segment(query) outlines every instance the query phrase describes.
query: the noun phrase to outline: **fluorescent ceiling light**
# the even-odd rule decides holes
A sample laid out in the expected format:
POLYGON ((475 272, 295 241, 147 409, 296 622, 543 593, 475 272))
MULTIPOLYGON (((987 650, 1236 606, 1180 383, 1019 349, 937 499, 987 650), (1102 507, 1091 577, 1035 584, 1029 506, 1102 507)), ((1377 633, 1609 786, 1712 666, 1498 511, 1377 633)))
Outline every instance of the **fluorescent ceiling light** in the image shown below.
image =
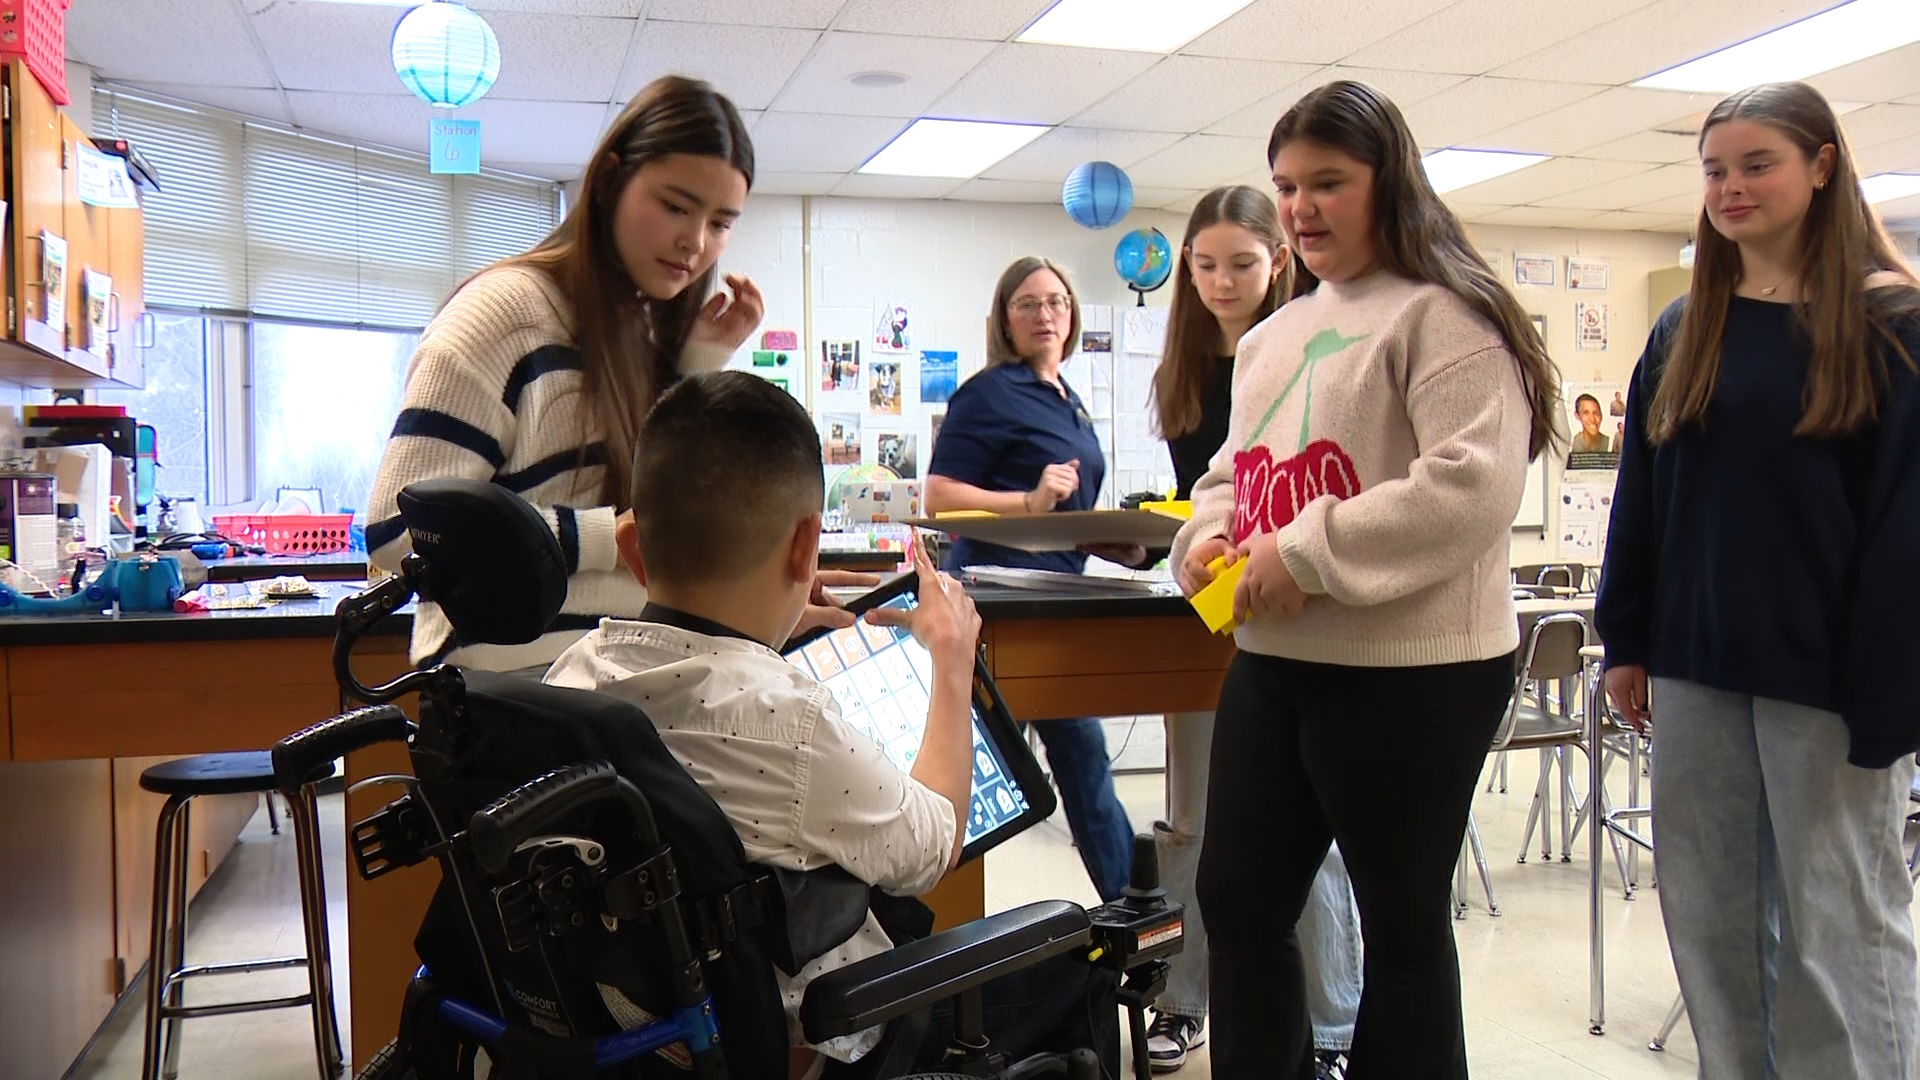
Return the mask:
POLYGON ((917 120, 857 170, 861 174, 955 178, 972 178, 1049 130, 1047 125, 1013 124, 921 118, 917 120))
POLYGON ((1920 174, 1882 173, 1864 178, 1861 182, 1861 187, 1868 203, 1880 203, 1920 195, 1920 174))
POLYGON ((1060 0, 1014 39, 1019 42, 1121 50, 1167 53, 1178 49, 1248 5, 1252 0, 1060 0))
POLYGON ((1430 183, 1436 193, 1443 193, 1475 184, 1531 166, 1547 159, 1548 155, 1495 151, 1448 148, 1426 155, 1423 159, 1423 165, 1430 183))
POLYGON ((373 6, 404 6, 411 7, 416 6, 428 0, 311 0, 311 2, 324 2, 373 6))
POLYGON ((1856 0, 1635 82, 1638 87, 1697 92, 1732 92, 1765 82, 1800 80, 1920 40, 1920 4, 1912 0, 1856 0))

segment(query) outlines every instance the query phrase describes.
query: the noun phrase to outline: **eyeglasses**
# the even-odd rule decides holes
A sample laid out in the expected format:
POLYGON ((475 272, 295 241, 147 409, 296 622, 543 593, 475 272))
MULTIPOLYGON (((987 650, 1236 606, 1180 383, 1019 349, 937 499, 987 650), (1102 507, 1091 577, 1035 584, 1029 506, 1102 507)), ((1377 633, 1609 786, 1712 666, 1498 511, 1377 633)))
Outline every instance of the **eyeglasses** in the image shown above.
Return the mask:
POLYGON ((1024 318, 1033 318, 1043 309, 1054 314, 1066 314, 1072 309, 1073 301, 1065 295, 1054 294, 1043 298, 1022 298, 1013 302, 1009 307, 1012 312, 1024 318))

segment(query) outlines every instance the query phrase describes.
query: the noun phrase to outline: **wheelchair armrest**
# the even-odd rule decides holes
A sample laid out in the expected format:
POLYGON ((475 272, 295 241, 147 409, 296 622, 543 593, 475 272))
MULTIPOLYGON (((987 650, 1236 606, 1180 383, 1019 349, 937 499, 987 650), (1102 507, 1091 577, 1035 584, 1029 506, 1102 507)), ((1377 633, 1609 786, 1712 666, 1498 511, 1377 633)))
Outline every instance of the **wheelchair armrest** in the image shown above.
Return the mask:
POLYGON ((960 926, 822 974, 808 985, 800 1013, 806 1038, 811 1044, 858 1032, 952 997, 1001 976, 1090 943, 1090 922, 1085 909, 1064 900, 1034 903, 960 926))

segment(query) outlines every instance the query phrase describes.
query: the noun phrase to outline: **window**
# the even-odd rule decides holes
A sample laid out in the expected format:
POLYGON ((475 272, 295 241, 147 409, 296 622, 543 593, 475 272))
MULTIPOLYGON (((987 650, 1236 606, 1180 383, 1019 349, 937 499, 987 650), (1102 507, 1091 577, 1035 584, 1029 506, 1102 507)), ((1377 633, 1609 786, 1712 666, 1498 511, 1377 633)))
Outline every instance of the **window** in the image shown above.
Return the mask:
POLYGON ((93 102, 96 133, 124 136, 153 164, 161 186, 142 200, 146 223, 144 283, 148 307, 381 327, 423 327, 455 284, 485 265, 525 250, 558 224, 559 186, 549 181, 492 174, 452 176, 430 174, 425 156, 350 145, 201 107, 169 103, 115 88, 98 88, 93 102))
POLYGON ((145 389, 104 389, 96 392, 93 399, 102 404, 126 406, 129 414, 155 428, 159 468, 155 481, 156 492, 167 496, 192 498, 205 507, 209 502, 208 352, 206 342, 209 320, 196 316, 156 313, 154 317, 154 345, 146 351, 145 389))
POLYGON ((320 489, 322 505, 311 509, 328 514, 349 507, 364 516, 386 441, 400 408, 407 365, 418 339, 418 334, 255 321, 251 334, 253 422, 253 488, 256 501, 274 499, 281 488, 320 489))

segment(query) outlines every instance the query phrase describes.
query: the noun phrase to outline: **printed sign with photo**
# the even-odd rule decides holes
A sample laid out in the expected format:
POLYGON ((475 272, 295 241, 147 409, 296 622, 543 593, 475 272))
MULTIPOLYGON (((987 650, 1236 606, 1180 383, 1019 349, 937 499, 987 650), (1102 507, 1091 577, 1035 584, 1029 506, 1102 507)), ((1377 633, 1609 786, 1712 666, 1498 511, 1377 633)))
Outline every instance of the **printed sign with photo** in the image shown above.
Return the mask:
POLYGON ((920 366, 920 398, 923 403, 944 403, 950 400, 957 385, 957 351, 922 351, 920 366))
POLYGON ((858 414, 825 414, 821 421, 823 432, 822 448, 825 464, 839 466, 857 465, 860 461, 862 452, 862 421, 858 414))
POLYGON ((914 479, 918 477, 917 454, 917 436, 911 433, 884 432, 876 434, 876 460, 878 464, 891 470, 902 479, 914 479))
POLYGON ((822 341, 822 392, 858 391, 860 384, 859 342, 855 340, 822 341))
POLYGON ((882 352, 909 352, 912 347, 909 312, 905 303, 898 301, 880 301, 875 304, 873 347, 882 352))

